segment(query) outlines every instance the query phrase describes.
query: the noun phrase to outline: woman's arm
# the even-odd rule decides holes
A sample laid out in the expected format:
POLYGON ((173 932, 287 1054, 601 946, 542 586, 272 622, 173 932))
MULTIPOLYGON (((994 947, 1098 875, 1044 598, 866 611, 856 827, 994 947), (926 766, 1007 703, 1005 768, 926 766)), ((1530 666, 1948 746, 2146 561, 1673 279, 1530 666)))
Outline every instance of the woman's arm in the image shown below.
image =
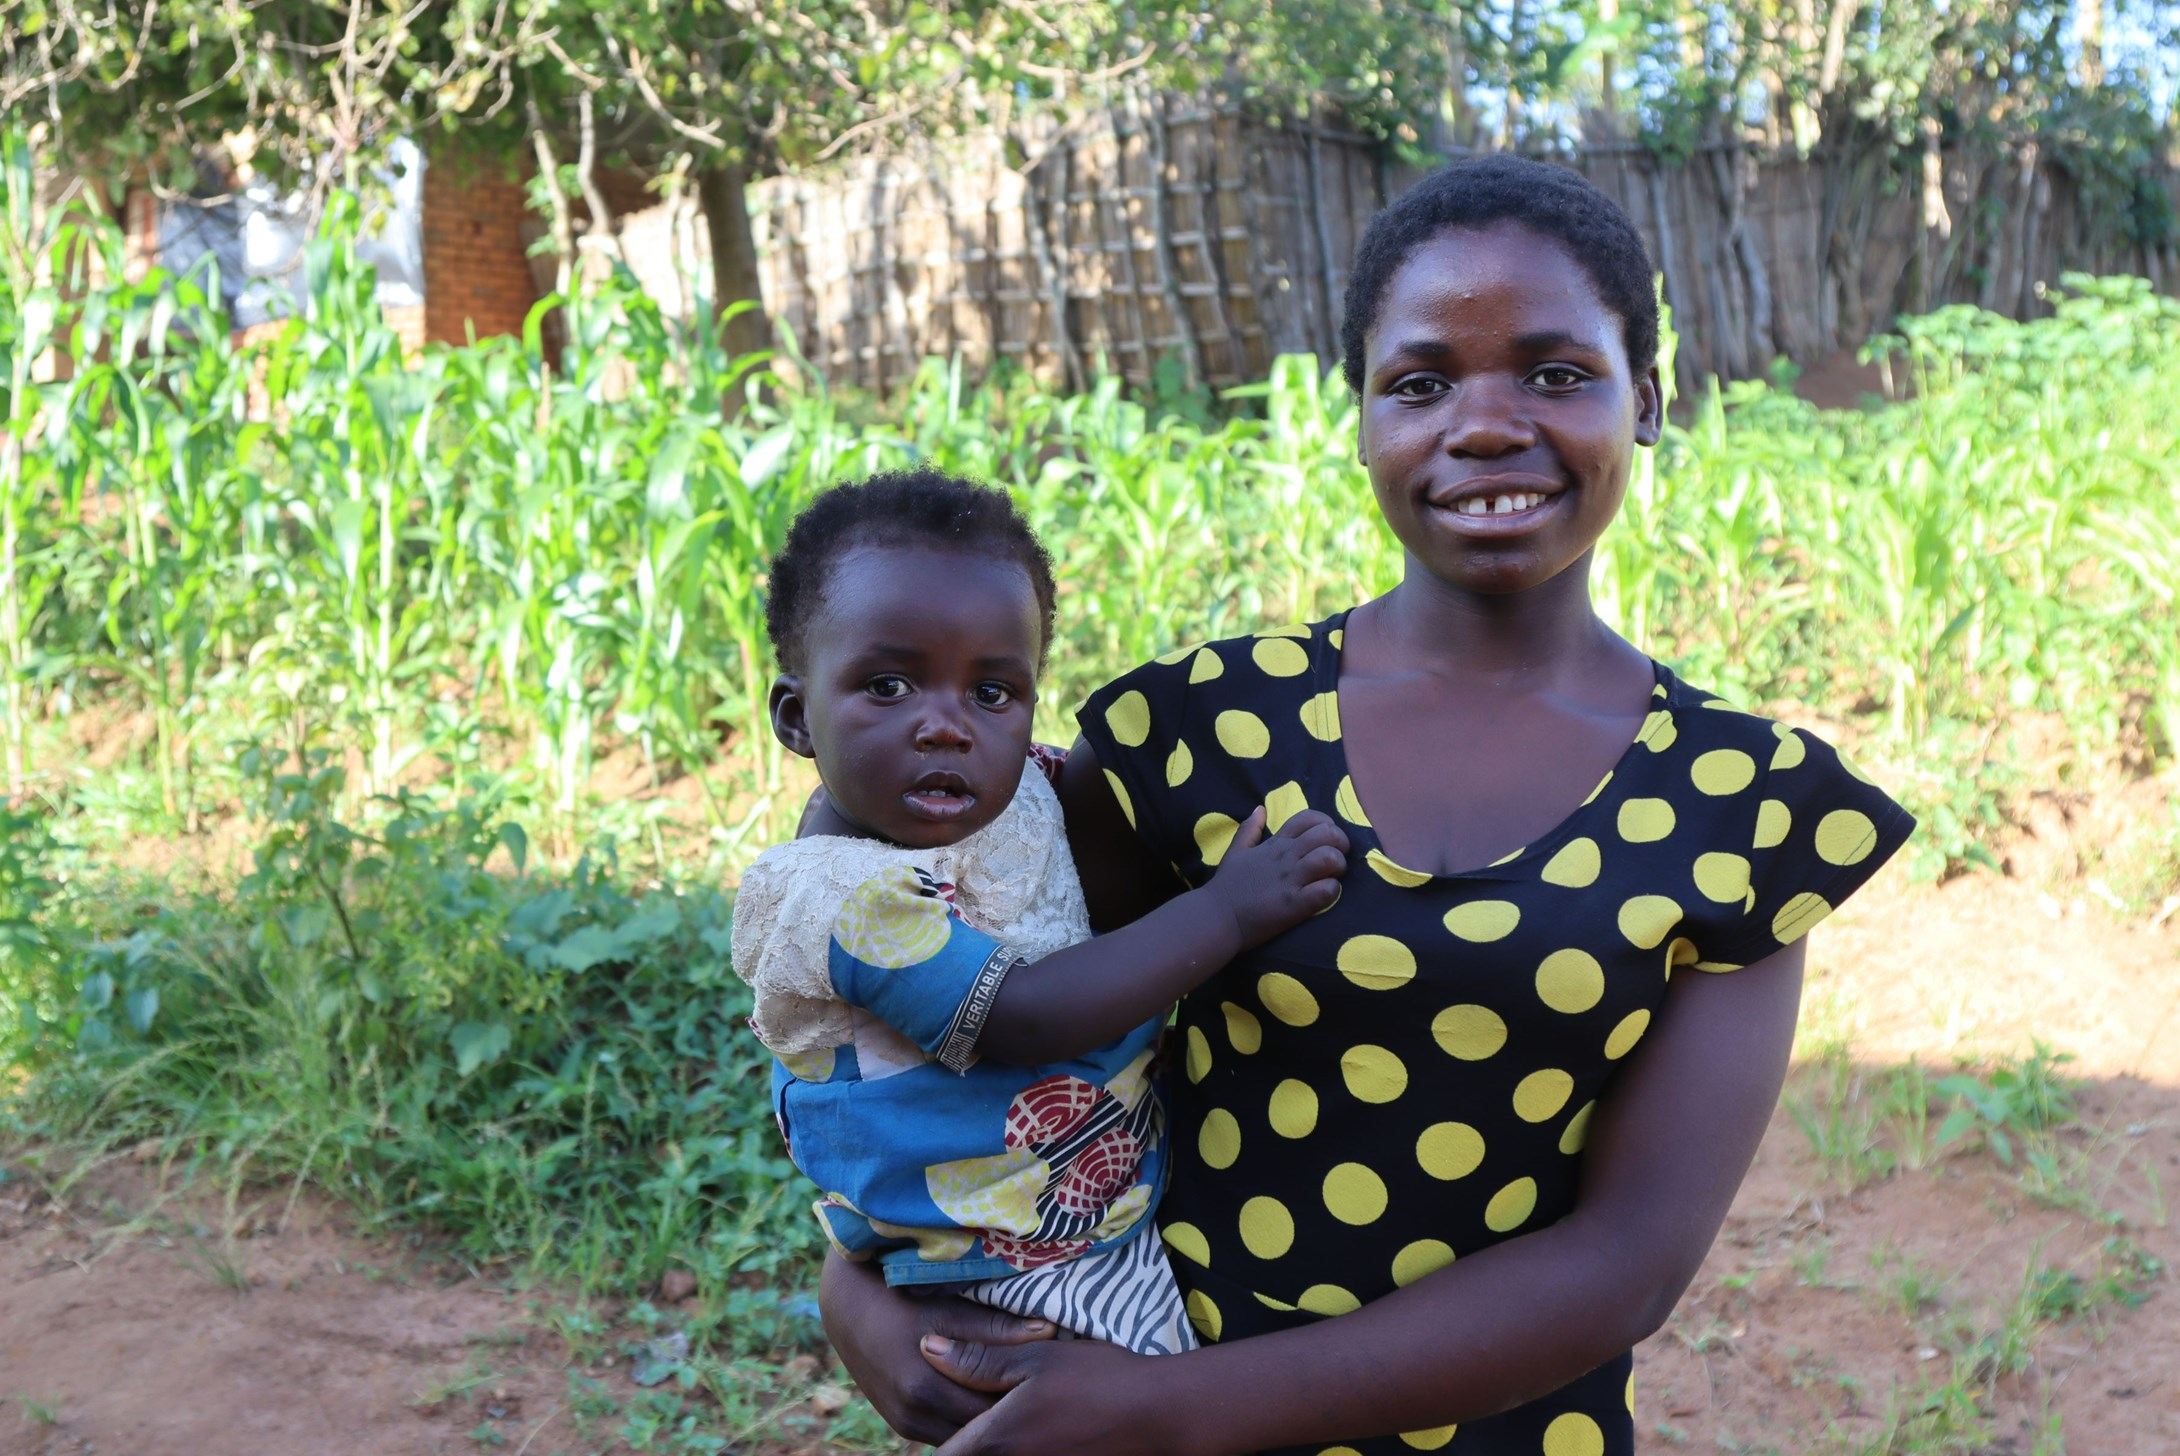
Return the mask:
POLYGON ((1131 923, 1188 889, 1177 874, 1141 838, 1130 823, 1089 743, 1079 737, 1068 755, 1057 786, 1069 842, 1087 902, 1092 927, 1101 934, 1131 923))
POLYGON ((1147 1358, 1088 1343, 1004 1348, 926 1336, 925 1349, 935 1368, 966 1385, 1012 1393, 950 1441, 942 1456, 1031 1451, 1047 1456, 1228 1456, 1272 1447, 1430 1428, 1491 1415, 1542 1396, 1638 1343, 1663 1324, 1713 1242, 1768 1124, 1788 1063, 1801 987, 1805 945, 1799 942, 1742 971, 1716 976, 1684 972, 1674 979, 1662 1013, 1599 1108, 1587 1147, 1577 1207, 1562 1222, 1469 1256, 1352 1314, 1310 1326, 1176 1356, 1147 1358))

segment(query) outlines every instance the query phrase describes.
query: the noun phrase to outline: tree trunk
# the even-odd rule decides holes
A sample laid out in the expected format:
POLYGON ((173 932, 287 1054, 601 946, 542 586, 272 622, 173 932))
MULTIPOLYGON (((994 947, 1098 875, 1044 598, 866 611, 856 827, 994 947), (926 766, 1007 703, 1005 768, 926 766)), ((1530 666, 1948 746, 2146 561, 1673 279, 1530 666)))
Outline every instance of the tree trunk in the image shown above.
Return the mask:
POLYGON ((745 300, 755 304, 724 324, 723 340, 730 353, 744 354, 772 348, 773 330, 765 313, 746 192, 747 172, 741 164, 717 162, 698 171, 698 198, 708 227, 715 306, 720 312, 733 303, 745 300))

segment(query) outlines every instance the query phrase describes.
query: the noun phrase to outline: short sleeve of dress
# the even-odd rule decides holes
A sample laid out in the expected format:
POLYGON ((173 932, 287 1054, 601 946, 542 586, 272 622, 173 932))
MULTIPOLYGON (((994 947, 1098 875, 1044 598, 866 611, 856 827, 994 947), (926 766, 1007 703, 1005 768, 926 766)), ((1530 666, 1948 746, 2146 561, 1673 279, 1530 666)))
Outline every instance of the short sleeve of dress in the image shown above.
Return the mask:
POLYGON ((950 1069, 961 1073, 975 1062, 975 1046, 1007 972, 1020 958, 1014 950, 964 921, 953 909, 949 887, 920 868, 901 864, 867 880, 844 900, 832 926, 829 967, 834 990, 843 1002, 869 1012, 950 1069))
POLYGON ((1192 674, 1218 668, 1218 657, 1206 646, 1144 663, 1091 694, 1077 715, 1079 731, 1096 756, 1128 820, 1142 838, 1170 862, 1179 863, 1193 855, 1193 840, 1170 822, 1171 786, 1187 779, 1189 767, 1183 733, 1192 674), (1199 656, 1208 656, 1210 669, 1199 666, 1199 656))
POLYGON ((1726 972, 1766 958, 1803 937, 1872 877, 1906 841, 1915 825, 1915 819, 1830 744, 1804 731, 1774 723, 1775 746, 1759 787, 1754 825, 1745 855, 1725 849, 1703 856, 1695 866, 1699 881, 1748 876, 1741 914, 1698 929, 1697 968, 1726 972))

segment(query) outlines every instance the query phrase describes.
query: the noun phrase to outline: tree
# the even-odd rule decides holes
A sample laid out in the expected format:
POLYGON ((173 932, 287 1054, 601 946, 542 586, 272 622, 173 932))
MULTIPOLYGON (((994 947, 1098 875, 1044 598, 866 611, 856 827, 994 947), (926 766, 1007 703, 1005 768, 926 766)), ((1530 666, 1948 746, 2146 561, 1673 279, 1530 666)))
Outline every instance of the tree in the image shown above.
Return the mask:
MULTIPOLYGON (((565 243, 569 185, 584 196, 594 229, 610 226, 593 169, 610 157, 691 173, 710 228, 715 301, 758 297, 745 190, 752 177, 828 158, 911 123, 928 129, 990 119, 1025 100, 1111 79, 1161 59, 1174 78, 1186 72, 1191 30, 1186 13, 1143 18, 1102 0, 649 0, 460 0, 431 4, 384 0, 146 0, 0 0, 0 111, 40 118, 46 148, 109 177, 135 169, 193 178, 208 144, 239 141, 254 166, 320 191, 371 161, 398 136, 458 133, 487 154, 535 157, 565 243)), ((770 342, 762 314, 751 312, 729 326, 744 349, 770 342)))

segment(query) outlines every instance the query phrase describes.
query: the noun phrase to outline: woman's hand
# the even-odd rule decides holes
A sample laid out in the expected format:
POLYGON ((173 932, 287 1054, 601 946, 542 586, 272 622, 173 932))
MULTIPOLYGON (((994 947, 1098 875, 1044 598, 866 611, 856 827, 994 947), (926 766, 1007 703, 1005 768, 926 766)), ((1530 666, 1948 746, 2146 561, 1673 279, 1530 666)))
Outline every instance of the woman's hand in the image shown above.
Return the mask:
POLYGON ((1038 1456, 1180 1456, 1172 1415, 1155 1399, 1154 1367, 1179 1357, 1145 1357, 1106 1343, 1087 1340, 1004 1346, 928 1334, 921 1344, 929 1365, 955 1387, 1004 1394, 998 1403, 969 1422, 943 1446, 937 1456, 1005 1456, 1009 1453, 1034 1453, 1038 1456))
POLYGON ((1025 1342, 1049 1341, 1056 1331, 1048 1321, 1031 1320, 956 1298, 910 1296, 889 1288, 876 1264, 852 1262, 828 1252, 821 1279, 820 1300, 827 1335, 858 1387, 899 1436, 935 1446, 994 1405, 994 1395, 953 1383, 934 1370, 918 1352, 920 1339, 934 1335, 956 1343, 954 1347, 1003 1351, 1025 1342))

